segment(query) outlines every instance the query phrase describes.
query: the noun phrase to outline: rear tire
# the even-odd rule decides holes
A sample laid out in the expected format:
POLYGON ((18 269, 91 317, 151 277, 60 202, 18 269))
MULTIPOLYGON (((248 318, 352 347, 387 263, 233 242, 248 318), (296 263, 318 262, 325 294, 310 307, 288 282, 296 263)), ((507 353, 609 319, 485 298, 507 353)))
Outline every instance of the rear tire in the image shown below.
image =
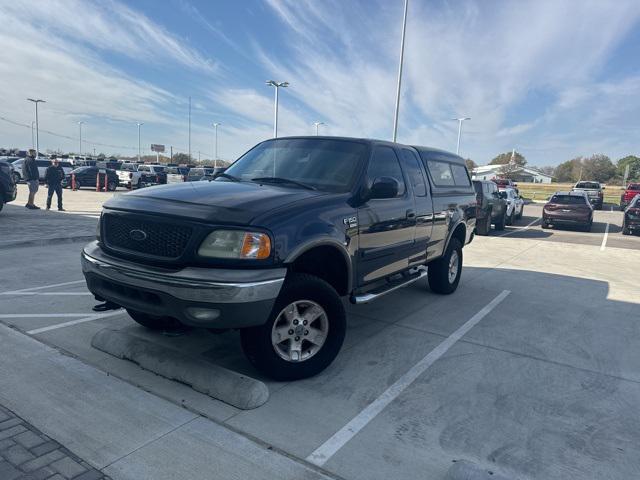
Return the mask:
POLYGON ((548 221, 544 220, 543 221, 541 225, 542 228, 545 229, 549 229, 550 227, 550 223, 548 221))
POLYGON ((107 190, 110 191, 115 191, 117 188, 117 183, 112 181, 109 181, 107 185, 107 190))
POLYGON ((524 204, 521 209, 519 214, 515 217, 519 220, 522 219, 524 211, 524 204))
POLYGON ((481 220, 481 223, 476 225, 476 233, 481 236, 486 236, 489 234, 491 227, 491 212, 489 211, 484 219, 481 220))
POLYGON ((462 245, 458 239, 452 238, 449 243, 446 253, 440 258, 428 264, 428 280, 430 288, 433 292, 441 294, 452 294, 457 288, 460 280, 462 269, 463 256, 462 251, 462 245))
POLYGON ((185 329, 186 326, 173 317, 163 316, 156 316, 128 309, 127 312, 131 318, 139 324, 149 329, 159 331, 173 331, 185 329))
POLYGON ((329 366, 337 356, 342 346, 346 331, 346 314, 341 300, 335 289, 322 279, 308 274, 294 273, 289 275, 277 299, 267 322, 263 325, 241 330, 241 344, 245 354, 254 367, 270 378, 281 381, 298 380, 316 375, 329 366), (317 343, 310 341, 313 335, 317 343))
POLYGON ((76 178, 75 181, 75 190, 80 190, 80 189, 82 186, 80 181, 76 178))
POLYGON ((514 220, 515 216, 515 209, 514 207, 514 211, 512 211, 511 215, 507 217, 506 221, 506 225, 513 225, 514 220))
POLYGON ((585 232, 590 232, 592 228, 593 221, 591 221, 583 227, 585 232))
POLYGON ((18 184, 20 182, 21 178, 20 174, 19 174, 16 172, 14 172, 13 175, 14 183, 18 184))
POLYGON ((2 195, 2 192, 0 192, 0 211, 2 211, 4 204, 4 199, 2 195))
POLYGON ((631 234, 631 230, 623 225, 622 234, 625 235, 629 235, 631 234))

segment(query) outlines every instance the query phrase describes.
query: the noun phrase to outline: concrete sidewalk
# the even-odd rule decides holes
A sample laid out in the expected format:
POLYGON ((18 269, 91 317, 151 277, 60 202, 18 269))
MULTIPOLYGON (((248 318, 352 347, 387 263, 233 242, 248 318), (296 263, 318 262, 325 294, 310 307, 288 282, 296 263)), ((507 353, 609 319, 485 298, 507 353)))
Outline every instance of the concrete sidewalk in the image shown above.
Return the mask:
POLYGON ((222 478, 227 479, 306 479, 310 480, 335 478, 308 464, 280 453, 271 446, 260 443, 85 364, 8 327, 0 324, 0 342, 2 349, 0 365, 0 403, 85 460, 87 464, 115 479, 141 480, 222 478))

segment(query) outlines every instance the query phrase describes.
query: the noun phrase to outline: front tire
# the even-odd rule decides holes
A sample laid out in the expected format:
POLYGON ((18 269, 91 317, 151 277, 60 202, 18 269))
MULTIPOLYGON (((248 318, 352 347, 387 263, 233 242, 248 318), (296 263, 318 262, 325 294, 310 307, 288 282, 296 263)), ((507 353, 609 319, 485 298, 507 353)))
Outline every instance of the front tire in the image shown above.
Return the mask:
POLYGON ((631 234, 631 230, 623 224, 622 234, 625 235, 629 235, 631 234))
POLYGON ((245 354, 254 367, 270 378, 281 381, 298 380, 316 375, 329 366, 340 351, 346 332, 346 314, 341 300, 334 288, 322 279, 308 274, 294 273, 289 275, 279 295, 269 318, 264 325, 241 330, 241 344, 245 354))
POLYGON ((505 229, 506 217, 506 209, 505 211, 501 216, 500 218, 496 220, 495 225, 495 229, 499 231, 501 231, 505 229))
POLYGON ((476 231, 478 235, 482 236, 486 236, 489 234, 491 227, 491 211, 490 211, 485 215, 487 215, 482 221, 482 223, 478 224, 476 227, 476 231))
POLYGON ((139 324, 149 329, 157 331, 174 331, 183 329, 186 327, 175 318, 166 316, 158 316, 152 315, 128 309, 127 312, 131 318, 139 324))
POLYGON ((446 253, 442 257, 428 265, 428 280, 431 290, 436 293, 443 294, 451 294, 457 289, 461 275, 463 258, 461 242, 457 238, 452 238, 449 243, 446 253))
POLYGON ((513 225, 514 220, 515 216, 515 207, 514 209, 511 214, 511 215, 508 216, 506 220, 506 225, 513 225))

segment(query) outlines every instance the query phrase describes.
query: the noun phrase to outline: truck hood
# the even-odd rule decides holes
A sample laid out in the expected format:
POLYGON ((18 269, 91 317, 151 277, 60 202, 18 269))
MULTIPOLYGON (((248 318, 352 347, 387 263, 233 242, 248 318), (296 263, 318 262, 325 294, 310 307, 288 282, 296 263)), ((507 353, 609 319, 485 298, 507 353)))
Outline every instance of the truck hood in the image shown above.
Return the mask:
POLYGON ((273 185, 260 184, 251 182, 200 181, 156 186, 143 189, 115 196, 104 204, 105 209, 137 211, 149 214, 159 214, 215 223, 245 225, 250 223, 253 218, 283 206, 309 198, 325 195, 326 193, 273 185))

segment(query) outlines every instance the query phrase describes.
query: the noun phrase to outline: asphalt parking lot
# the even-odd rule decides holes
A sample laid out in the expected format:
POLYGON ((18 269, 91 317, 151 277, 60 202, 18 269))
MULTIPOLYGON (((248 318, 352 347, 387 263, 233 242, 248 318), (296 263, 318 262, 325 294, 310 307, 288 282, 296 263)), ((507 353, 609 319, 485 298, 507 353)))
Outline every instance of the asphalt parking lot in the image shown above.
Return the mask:
MULTIPOLYGON (((640 477, 640 276, 640 237, 621 235, 622 212, 609 210, 596 211, 592 232, 540 228, 541 205, 526 205, 524 217, 504 231, 477 238, 466 248, 461 286, 453 296, 434 295, 423 280, 368 305, 348 306, 349 324, 345 347, 330 368, 313 379, 282 384, 261 377, 242 356, 237 331, 218 334, 196 329, 175 337, 145 331, 120 311, 96 315, 90 309, 95 303, 83 284, 79 258, 82 242, 0 248, 0 320, 7 335, 30 337, 75 360, 70 369, 94 368, 140 392, 119 400, 119 409, 136 408, 142 411, 139 421, 111 423, 106 402, 83 391, 82 383, 61 387, 33 371, 7 373, 21 359, 19 349, 0 366, 0 378, 11 378, 11 388, 0 392, 0 399, 66 447, 113 478, 204 478, 201 472, 216 469, 222 478, 444 479, 454 463, 464 460, 507 478, 556 479, 627 479, 640 477), (196 355, 234 371, 262 380, 269 387, 270 399, 255 410, 241 410, 91 347, 91 338, 104 327, 117 328, 159 344, 196 355), (83 411, 75 424, 55 420, 66 409, 53 401, 67 395, 96 403, 96 422, 82 424, 83 411), (243 470, 227 457, 217 457, 202 447, 214 441, 241 455, 254 455, 263 469, 243 470), (181 408, 170 428, 145 433, 146 424, 160 421, 154 410, 159 401, 181 408), (181 438, 180 449, 173 448, 172 437, 181 438), (286 462, 302 466, 301 474, 286 462), (263 457, 262 448, 276 453, 263 457), (203 422, 213 425, 206 433, 203 422)), ((76 231, 95 231, 95 192, 88 192, 78 211, 56 215, 52 229, 64 232, 70 223, 76 231)), ((11 222, 18 230, 26 210, 16 202, 0 215, 0 228, 11 222)))

